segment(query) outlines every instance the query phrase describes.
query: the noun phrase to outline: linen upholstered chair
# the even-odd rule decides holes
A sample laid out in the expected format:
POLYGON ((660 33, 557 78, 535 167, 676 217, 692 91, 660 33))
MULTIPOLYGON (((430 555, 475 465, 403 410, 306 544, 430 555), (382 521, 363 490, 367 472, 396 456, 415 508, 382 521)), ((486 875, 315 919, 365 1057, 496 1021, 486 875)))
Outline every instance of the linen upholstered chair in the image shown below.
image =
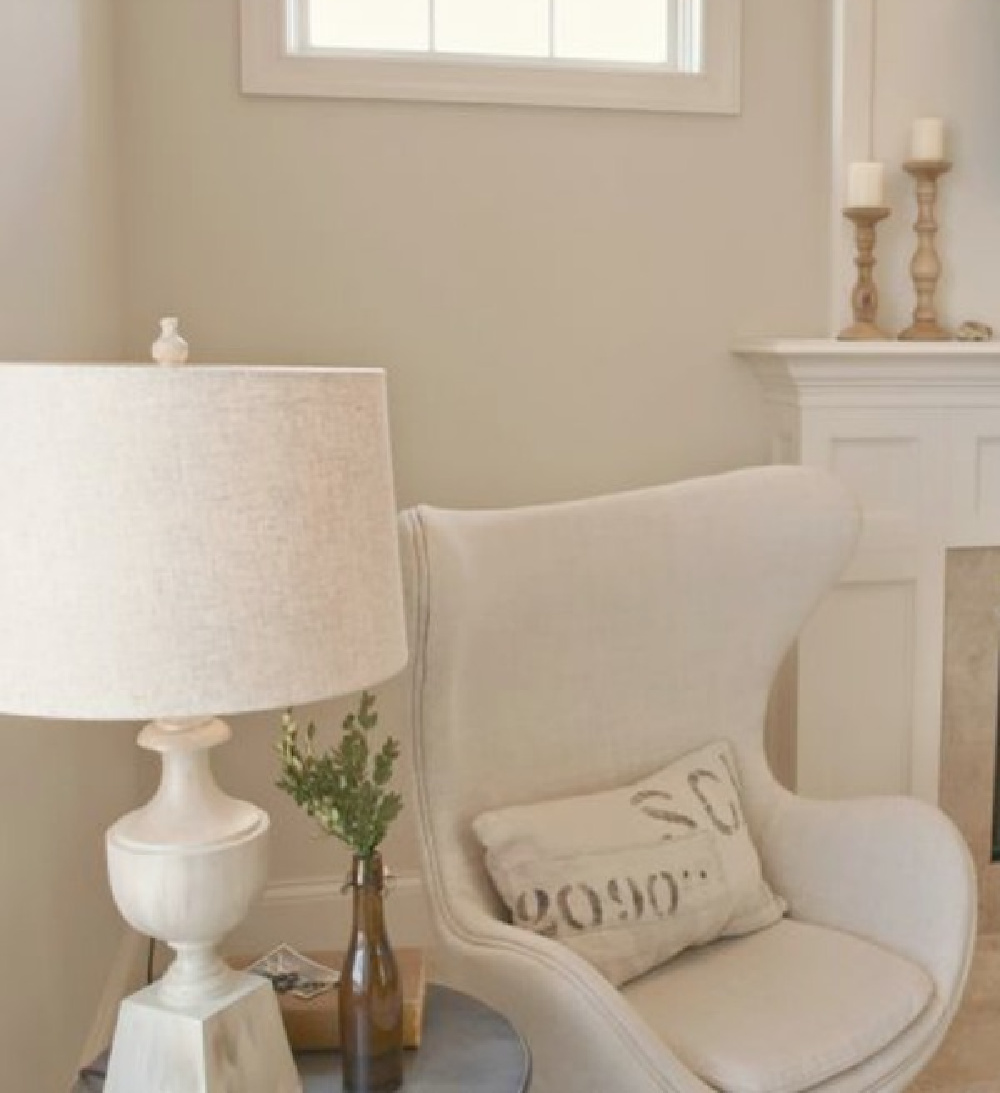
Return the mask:
POLYGON ((415 767, 426 877, 444 977, 493 1003, 513 1018, 533 1049, 536 1093, 646 1093, 653 1090, 776 1093, 902 1090, 928 1060, 954 1015, 968 970, 975 928, 975 881, 966 847, 944 814, 911 798, 808 801, 785 791, 771 776, 763 751, 763 722, 771 680, 807 616, 846 564, 858 534, 857 508, 837 481, 819 470, 784 467, 753 469, 591 500, 502 511, 455 512, 421 506, 402 515, 402 536, 414 658, 415 767), (760 932, 691 949, 618 989, 560 942, 511 925, 491 883, 471 823, 484 810, 584 794, 636 781, 702 744, 722 739, 732 745, 746 818, 769 884, 789 904, 787 917, 760 932))

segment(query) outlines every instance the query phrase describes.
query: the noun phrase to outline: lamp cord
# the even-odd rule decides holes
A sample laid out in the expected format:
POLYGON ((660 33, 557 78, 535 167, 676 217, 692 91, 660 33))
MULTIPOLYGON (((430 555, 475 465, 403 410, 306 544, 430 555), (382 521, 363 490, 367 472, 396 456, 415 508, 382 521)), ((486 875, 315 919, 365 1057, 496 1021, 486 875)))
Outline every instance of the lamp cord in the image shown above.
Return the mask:
MULTIPOLYGON (((87 1089, 91 1089, 90 1080, 98 1080, 102 1081, 106 1078, 108 1057, 106 1052, 91 1064, 81 1069, 78 1076, 87 1089)), ((156 947, 156 939, 151 937, 148 941, 146 967, 146 984, 150 985, 153 981, 154 975, 154 962, 156 947)))

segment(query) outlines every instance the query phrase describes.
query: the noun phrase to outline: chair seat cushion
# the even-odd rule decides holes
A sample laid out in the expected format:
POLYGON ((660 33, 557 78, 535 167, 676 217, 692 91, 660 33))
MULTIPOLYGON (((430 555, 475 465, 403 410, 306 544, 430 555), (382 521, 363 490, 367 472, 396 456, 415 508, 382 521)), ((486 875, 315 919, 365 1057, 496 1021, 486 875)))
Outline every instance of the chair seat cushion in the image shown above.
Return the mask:
POLYGON ((922 968, 894 953, 849 934, 787 919, 763 931, 742 938, 722 940, 688 952, 625 987, 622 993, 683 1063, 707 1083, 726 1093, 799 1093, 873 1056, 918 1018, 933 995, 933 984, 922 968))

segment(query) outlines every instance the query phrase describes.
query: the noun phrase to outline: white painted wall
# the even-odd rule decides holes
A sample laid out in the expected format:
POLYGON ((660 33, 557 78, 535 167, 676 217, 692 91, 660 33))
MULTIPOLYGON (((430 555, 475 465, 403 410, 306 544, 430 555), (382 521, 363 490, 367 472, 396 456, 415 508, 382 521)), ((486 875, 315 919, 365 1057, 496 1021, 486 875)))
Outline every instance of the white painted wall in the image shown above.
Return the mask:
MULTIPOLYGON (((145 353, 158 314, 180 313, 198 359, 374 364, 388 367, 399 501, 482 507, 577 496, 721 469, 766 458, 761 401, 756 382, 726 351, 734 335, 777 331, 821 332, 826 304, 828 28, 824 5, 796 0, 749 0, 745 6, 743 115, 731 118, 512 108, 245 98, 238 91, 237 0, 130 0, 117 8, 127 267, 126 327, 129 352, 145 353)), ((226 785, 264 804, 275 816, 275 879, 329 878, 344 862, 274 790, 273 717, 243 720, 218 765, 226 785)), ((389 853, 398 869, 417 869, 413 828, 403 821, 389 853)), ((398 683, 383 695, 386 724, 405 734, 405 708, 398 683)), ((339 707, 323 707, 323 723, 337 725, 339 707)))
MULTIPOLYGON (((118 355, 120 323, 115 147, 113 138, 111 9, 106 0, 13 0, 0 6, 0 137, 5 154, 0 180, 0 359, 106 358, 118 355)), ((7 989, 0 1000, 0 1085, 4 1090, 61 1093, 66 1089, 122 934, 108 892, 103 863, 103 828, 134 800, 138 772, 132 730, 0 718, 0 950, 7 989)))
POLYGON ((970 317, 988 321, 1000 335, 1000 295, 997 272, 1000 261, 1000 6, 993 0, 876 0, 876 53, 873 139, 875 158, 887 161, 893 215, 881 230, 880 268, 884 314, 890 331, 900 329, 909 323, 914 297, 907 267, 915 245, 913 181, 900 169, 909 152, 910 122, 917 116, 943 116, 948 122, 949 155, 955 166, 941 182, 938 244, 945 268, 938 296, 940 316, 951 327, 970 317))

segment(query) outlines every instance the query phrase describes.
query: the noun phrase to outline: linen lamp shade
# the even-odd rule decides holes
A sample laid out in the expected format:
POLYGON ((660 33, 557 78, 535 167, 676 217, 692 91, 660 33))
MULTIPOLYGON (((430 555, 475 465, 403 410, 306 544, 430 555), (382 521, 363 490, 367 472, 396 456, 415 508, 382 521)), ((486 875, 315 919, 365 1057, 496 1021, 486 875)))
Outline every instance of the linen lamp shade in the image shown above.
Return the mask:
MULTIPOLYGON (((271 984, 231 970, 217 953, 222 938, 240 922, 265 885, 269 819, 261 809, 227 795, 212 778, 208 752, 231 736, 229 727, 212 716, 302 704, 370 686, 400 671, 407 658, 391 467, 385 377, 381 370, 185 365, 168 352, 163 365, 0 364, 0 712, 53 718, 152 721, 139 733, 139 744, 162 755, 161 785, 149 802, 116 821, 106 833, 110 887, 121 913, 137 932, 165 940, 178 954, 163 977, 121 1003, 105 1093, 174 1093, 181 1086, 210 1093, 301 1093, 271 984)), ((179 340, 175 320, 165 320, 162 338, 179 340)))
POLYGON ((279 708, 358 690, 399 672, 406 657, 384 374, 381 370, 188 365, 4 364, 0 374, 0 712, 77 719, 162 719, 279 708))

